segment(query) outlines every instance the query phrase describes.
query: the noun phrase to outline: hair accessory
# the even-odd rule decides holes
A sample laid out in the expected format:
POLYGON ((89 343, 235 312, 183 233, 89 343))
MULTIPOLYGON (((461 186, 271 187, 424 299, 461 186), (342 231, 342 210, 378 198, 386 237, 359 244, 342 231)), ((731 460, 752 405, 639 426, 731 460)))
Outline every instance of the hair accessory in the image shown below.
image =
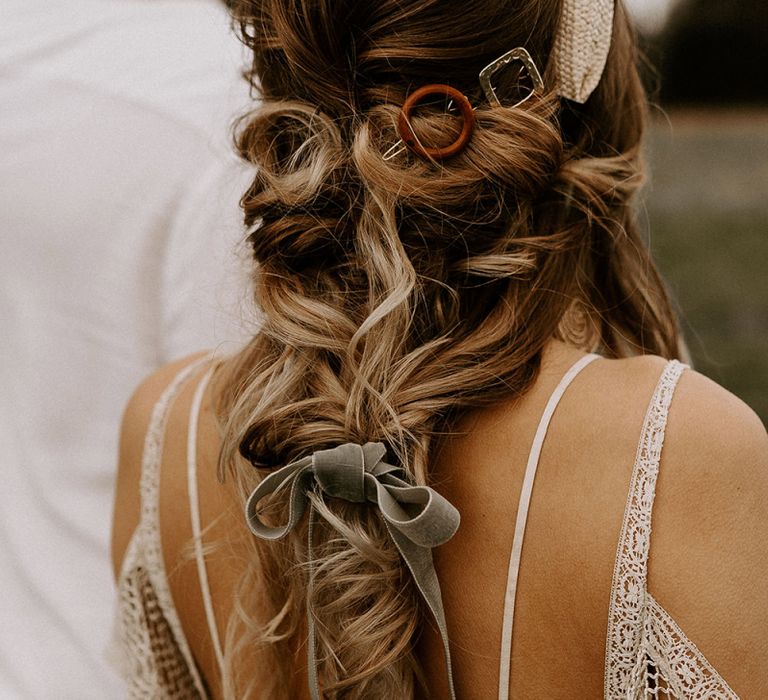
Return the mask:
MULTIPOLYGON (((458 529, 460 518, 457 509, 430 487, 414 485, 403 479, 403 469, 385 463, 386 447, 382 442, 369 442, 364 445, 347 443, 332 449, 319 451, 281 468, 266 477, 249 496, 246 505, 246 518, 251 531, 258 537, 269 540, 281 539, 295 528, 309 504, 308 546, 310 567, 309 592, 312 588, 314 573, 312 566, 312 528, 315 512, 306 493, 316 486, 329 496, 357 503, 370 503, 378 508, 388 531, 409 569, 420 592, 435 618, 442 638, 451 700, 455 700, 448 636, 439 584, 432 560, 431 549, 449 540, 458 529), (288 522, 278 527, 267 526, 259 517, 258 504, 265 496, 289 489, 289 509, 288 522)), ((312 613, 308 608, 308 667, 310 690, 312 700, 321 700, 316 663, 315 628, 312 613)))
POLYGON ((409 150, 422 157, 437 160, 443 160, 456 155, 464 149, 472 136, 475 126, 475 117, 473 108, 467 97, 455 88, 442 84, 429 84, 418 89, 409 95, 401 110, 398 121, 398 128, 402 141, 409 150), (441 95, 449 98, 449 104, 456 103, 461 113, 463 120, 462 130, 454 142, 447 146, 436 148, 423 146, 411 126, 410 117, 415 107, 426 98, 435 95, 441 95))
MULTIPOLYGON (((418 89, 408 96, 399 116, 398 127, 401 139, 383 153, 383 159, 389 161, 407 149, 424 158, 442 160, 458 154, 465 148, 474 131, 475 123, 474 109, 466 96, 451 86, 440 84, 429 84, 418 89), (410 123, 410 117, 415 106, 425 98, 432 95, 441 95, 449 98, 449 110, 455 102, 458 106, 464 121, 462 131, 453 143, 443 148, 429 148, 422 145, 415 134, 410 123)), ((530 92, 510 107, 515 109, 536 94, 544 91, 544 84, 540 74, 532 58, 526 49, 518 46, 494 61, 483 69, 478 76, 479 83, 489 104, 493 106, 502 106, 490 81, 494 74, 514 61, 519 61, 526 70, 532 85, 530 92)))
MULTIPOLYGON (((563 0, 563 8, 552 51, 554 64, 555 90, 559 96, 581 103, 585 103, 600 81, 611 45, 615 0, 563 0)), ((433 84, 421 88, 408 97, 399 117, 398 124, 401 139, 383 154, 384 160, 390 160, 408 149, 422 157, 440 160, 456 155, 465 148, 473 132, 474 118, 471 123, 468 117, 471 107, 465 96, 449 86, 433 84), (454 143, 445 148, 433 149, 422 146, 411 127, 409 118, 414 106, 423 98, 435 94, 446 95, 458 103, 464 119, 462 132, 454 143)), ((492 76, 503 67, 514 61, 520 61, 525 68, 532 84, 531 92, 511 107, 518 107, 536 93, 544 91, 544 84, 540 73, 529 52, 518 46, 492 62, 479 73, 479 81, 488 102, 493 106, 502 106, 490 81, 492 76)))
POLYGON ((479 74, 479 81, 487 100, 492 106, 501 107, 501 103, 498 98, 491 82, 493 75, 506 66, 515 61, 521 62, 527 72, 532 84, 532 91, 512 106, 518 107, 532 97, 535 93, 544 91, 544 84, 537 67, 528 51, 520 46, 506 53, 485 67, 479 74))
POLYGON ((598 84, 605 66, 611 43, 614 11, 614 0, 564 0, 560 24, 553 48, 556 82, 555 89, 559 95, 579 103, 585 103, 598 84))

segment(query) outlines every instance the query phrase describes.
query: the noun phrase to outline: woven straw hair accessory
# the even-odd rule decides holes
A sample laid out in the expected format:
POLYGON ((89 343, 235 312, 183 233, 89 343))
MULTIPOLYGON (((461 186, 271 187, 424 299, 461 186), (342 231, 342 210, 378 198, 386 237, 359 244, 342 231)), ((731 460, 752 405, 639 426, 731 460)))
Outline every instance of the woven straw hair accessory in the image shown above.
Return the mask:
POLYGON ((556 80, 555 89, 558 95, 579 103, 585 103, 598 84, 605 66, 611 43, 614 13, 614 0, 564 0, 560 24, 553 48, 553 56, 556 80))

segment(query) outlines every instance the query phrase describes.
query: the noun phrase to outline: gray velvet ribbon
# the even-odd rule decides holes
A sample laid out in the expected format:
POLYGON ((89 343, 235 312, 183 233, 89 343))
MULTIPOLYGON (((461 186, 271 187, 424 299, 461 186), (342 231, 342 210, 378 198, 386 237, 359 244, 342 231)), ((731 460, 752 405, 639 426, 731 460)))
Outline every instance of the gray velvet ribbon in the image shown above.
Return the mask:
MULTIPOLYGON (((443 643, 450 696, 455 700, 448 636, 439 584, 433 563, 431 549, 449 540, 458 529, 460 517, 456 508, 430 487, 414 485, 403 479, 403 469, 385 463, 386 448, 383 443, 347 443, 332 449, 319 451, 283 467, 266 477, 250 495, 246 504, 246 516, 250 529, 256 536, 269 540, 278 540, 294 529, 310 504, 309 541, 309 557, 311 561, 313 511, 307 493, 316 484, 329 496, 357 503, 370 503, 378 507, 388 531, 409 569, 419 590, 435 618, 443 643), (263 523, 259 516, 258 504, 265 496, 290 489, 288 522, 281 526, 271 527, 263 523)), ((321 699, 316 663, 314 616, 308 610, 308 668, 311 697, 315 700, 321 699)), ((310 568, 310 592, 314 573, 310 568)))

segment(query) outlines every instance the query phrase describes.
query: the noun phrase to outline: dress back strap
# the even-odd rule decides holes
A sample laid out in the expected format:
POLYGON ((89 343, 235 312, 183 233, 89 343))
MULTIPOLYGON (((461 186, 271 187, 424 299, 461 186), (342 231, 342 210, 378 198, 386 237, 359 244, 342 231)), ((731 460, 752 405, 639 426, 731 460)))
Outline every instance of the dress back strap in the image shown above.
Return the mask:
POLYGON ((140 483, 141 503, 141 524, 156 527, 158 522, 159 473, 162 457, 165 429, 171 404, 185 382, 208 358, 191 363, 180 370, 163 392, 153 408, 144 441, 142 459, 140 483))
POLYGON ((611 592, 606 649, 605 690, 607 698, 615 687, 624 687, 627 675, 635 667, 639 653, 647 602, 647 568, 651 531, 651 519, 658 473, 669 409, 677 383, 686 366, 674 359, 665 366, 650 402, 643 425, 635 459, 616 557, 611 592))
MULTIPOLYGON (((167 580, 160 535, 159 508, 159 487, 164 438, 170 407, 187 379, 207 361, 207 357, 187 365, 173 379, 154 406, 145 438, 140 481, 141 507, 140 521, 132 542, 140 542, 144 566, 157 599, 158 605, 189 671, 198 697, 206 697, 205 686, 198 672, 194 658, 185 637, 174 606, 167 580)), ((130 563, 130 556, 126 555, 124 570, 130 563)))
POLYGON ((543 445, 552 417, 565 392, 572 382, 584 368, 600 356, 593 354, 588 354, 577 361, 563 377, 550 397, 541 418, 533 440, 524 476, 519 500, 512 548, 510 556, 503 616, 499 674, 499 700, 509 700, 509 683, 511 668, 511 649, 517 586, 525 530, 533 487, 543 445))
POLYGON ((196 389, 191 405, 187 437, 187 468, 189 507, 195 554, 200 590, 210 636, 220 672, 223 678, 224 670, 224 658, 214 611, 204 555, 200 511, 197 475, 197 440, 200 410, 205 392, 215 368, 211 367, 206 373, 196 389))

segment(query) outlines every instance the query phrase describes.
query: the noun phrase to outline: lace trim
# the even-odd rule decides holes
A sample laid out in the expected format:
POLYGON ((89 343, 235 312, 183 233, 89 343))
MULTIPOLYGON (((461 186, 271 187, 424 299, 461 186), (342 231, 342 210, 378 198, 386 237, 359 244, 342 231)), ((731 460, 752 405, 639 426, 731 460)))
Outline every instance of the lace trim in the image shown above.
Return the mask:
POLYGON ((671 686, 674 681, 676 697, 688 700, 738 700, 738 696, 708 661, 694 643, 687 636, 662 606, 648 592, 647 597, 647 613, 644 625, 644 635, 648 656, 655 661, 659 669, 663 669, 671 686))
POLYGON ((132 698, 158 697, 158 692, 164 698, 206 698, 207 694, 181 626, 168 585, 161 547, 158 504, 159 492, 159 473, 169 406, 186 379, 207 360, 202 360, 185 367, 165 390, 153 409, 144 444, 140 485, 141 501, 141 515, 139 524, 131 539, 124 559, 118 584, 118 629, 119 643, 130 667, 129 692, 132 698))
POLYGON ((660 458, 669 407, 676 384, 684 368, 680 362, 672 361, 665 366, 647 410, 635 459, 619 542, 613 576, 606 647, 605 674, 605 698, 627 697, 627 690, 640 655, 646 600, 647 566, 651 529, 651 515, 660 458))
POLYGON ((618 548, 613 578, 606 649, 605 686, 605 699, 668 698, 738 700, 737 696, 675 622, 647 591, 647 564, 650 544, 652 509, 669 408, 675 388, 685 366, 674 359, 666 365, 648 408, 634 465, 618 548))

